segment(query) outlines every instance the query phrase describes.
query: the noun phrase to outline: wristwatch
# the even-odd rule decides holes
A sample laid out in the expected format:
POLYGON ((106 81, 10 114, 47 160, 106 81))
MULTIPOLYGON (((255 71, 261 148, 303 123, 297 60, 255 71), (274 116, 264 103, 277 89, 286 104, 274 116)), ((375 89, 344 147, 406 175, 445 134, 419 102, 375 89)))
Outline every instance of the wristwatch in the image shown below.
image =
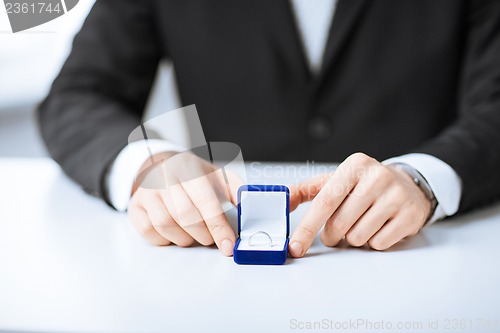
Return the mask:
POLYGON ((417 170, 410 166, 406 164, 402 163, 397 163, 390 165, 397 168, 403 171, 409 175, 413 180, 415 184, 419 187, 427 198, 431 203, 431 207, 429 215, 427 218, 426 223, 430 220, 434 213, 438 203, 436 198, 432 189, 425 178, 417 170))

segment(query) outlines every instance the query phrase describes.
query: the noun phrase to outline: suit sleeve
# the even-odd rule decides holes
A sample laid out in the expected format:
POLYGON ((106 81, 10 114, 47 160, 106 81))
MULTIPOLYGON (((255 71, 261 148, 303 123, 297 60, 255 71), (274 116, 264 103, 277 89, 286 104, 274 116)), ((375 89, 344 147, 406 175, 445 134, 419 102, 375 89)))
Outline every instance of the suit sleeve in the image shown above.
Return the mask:
POLYGON ((466 18, 464 24, 464 49, 458 100, 459 116, 455 122, 436 138, 423 145, 417 152, 426 153, 437 157, 451 166, 459 175, 463 183, 459 212, 463 212, 480 205, 486 204, 500 197, 500 1, 469 1, 469 6, 466 10, 466 18))
POLYGON ((156 72, 161 55, 161 47, 155 34, 152 3, 148 1, 122 0, 97 0, 81 30, 75 38, 71 54, 54 82, 47 98, 43 101, 38 110, 38 117, 42 135, 52 156, 70 177, 80 184, 87 192, 104 197, 103 184, 105 171, 117 155, 127 144, 129 134, 139 124, 156 72))

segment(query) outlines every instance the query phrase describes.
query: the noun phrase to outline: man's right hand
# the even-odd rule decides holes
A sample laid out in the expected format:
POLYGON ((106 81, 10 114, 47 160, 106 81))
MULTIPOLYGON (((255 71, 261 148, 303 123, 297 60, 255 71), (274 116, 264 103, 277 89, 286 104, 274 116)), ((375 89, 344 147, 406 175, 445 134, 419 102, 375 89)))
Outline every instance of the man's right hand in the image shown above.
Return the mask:
POLYGON ((129 205, 128 214, 133 225, 148 242, 155 245, 165 245, 174 244, 184 247, 190 246, 194 241, 206 246, 215 244, 225 256, 232 256, 235 239, 235 235, 224 213, 222 206, 223 201, 229 201, 237 206, 236 197, 237 189, 243 183, 236 175, 226 172, 226 176, 212 164, 190 153, 181 153, 160 156, 156 156, 156 163, 148 167, 157 174, 161 173, 161 181, 165 182, 156 186, 144 186, 140 183, 136 186, 129 205))

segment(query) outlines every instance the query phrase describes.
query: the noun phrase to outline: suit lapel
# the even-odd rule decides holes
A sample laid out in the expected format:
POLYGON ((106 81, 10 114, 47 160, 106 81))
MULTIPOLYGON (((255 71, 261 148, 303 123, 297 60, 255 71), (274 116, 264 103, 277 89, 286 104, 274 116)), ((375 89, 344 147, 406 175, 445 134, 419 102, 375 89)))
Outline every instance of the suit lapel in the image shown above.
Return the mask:
POLYGON ((363 12, 370 0, 338 0, 334 17, 330 29, 321 68, 318 74, 313 76, 309 67, 303 47, 298 28, 289 0, 265 0, 266 13, 267 13, 266 21, 270 30, 271 42, 276 51, 278 58, 285 63, 287 75, 295 76, 304 83, 310 93, 314 93, 328 75, 330 69, 338 58, 354 30, 362 17, 363 12))
POLYGON ((323 58, 322 66, 316 81, 319 86, 330 71, 331 66, 333 65, 340 55, 356 27, 361 19, 367 4, 370 0, 338 0, 333 20, 331 25, 323 58))
POLYGON ((311 74, 303 48, 295 18, 289 0, 265 0, 265 4, 266 10, 269 33, 272 39, 271 42, 276 54, 286 67, 287 71, 289 71, 288 75, 298 76, 298 78, 306 84, 311 78, 311 74))

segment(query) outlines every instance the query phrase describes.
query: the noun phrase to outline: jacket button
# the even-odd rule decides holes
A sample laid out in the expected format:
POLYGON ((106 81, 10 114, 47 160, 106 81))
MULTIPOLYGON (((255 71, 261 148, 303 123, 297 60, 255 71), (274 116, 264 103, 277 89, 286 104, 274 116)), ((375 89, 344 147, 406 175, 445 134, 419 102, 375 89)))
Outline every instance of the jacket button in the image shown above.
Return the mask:
POLYGON ((331 134, 331 127, 330 120, 324 117, 319 116, 313 118, 309 121, 308 128, 309 133, 312 138, 316 140, 325 140, 329 138, 331 134))

